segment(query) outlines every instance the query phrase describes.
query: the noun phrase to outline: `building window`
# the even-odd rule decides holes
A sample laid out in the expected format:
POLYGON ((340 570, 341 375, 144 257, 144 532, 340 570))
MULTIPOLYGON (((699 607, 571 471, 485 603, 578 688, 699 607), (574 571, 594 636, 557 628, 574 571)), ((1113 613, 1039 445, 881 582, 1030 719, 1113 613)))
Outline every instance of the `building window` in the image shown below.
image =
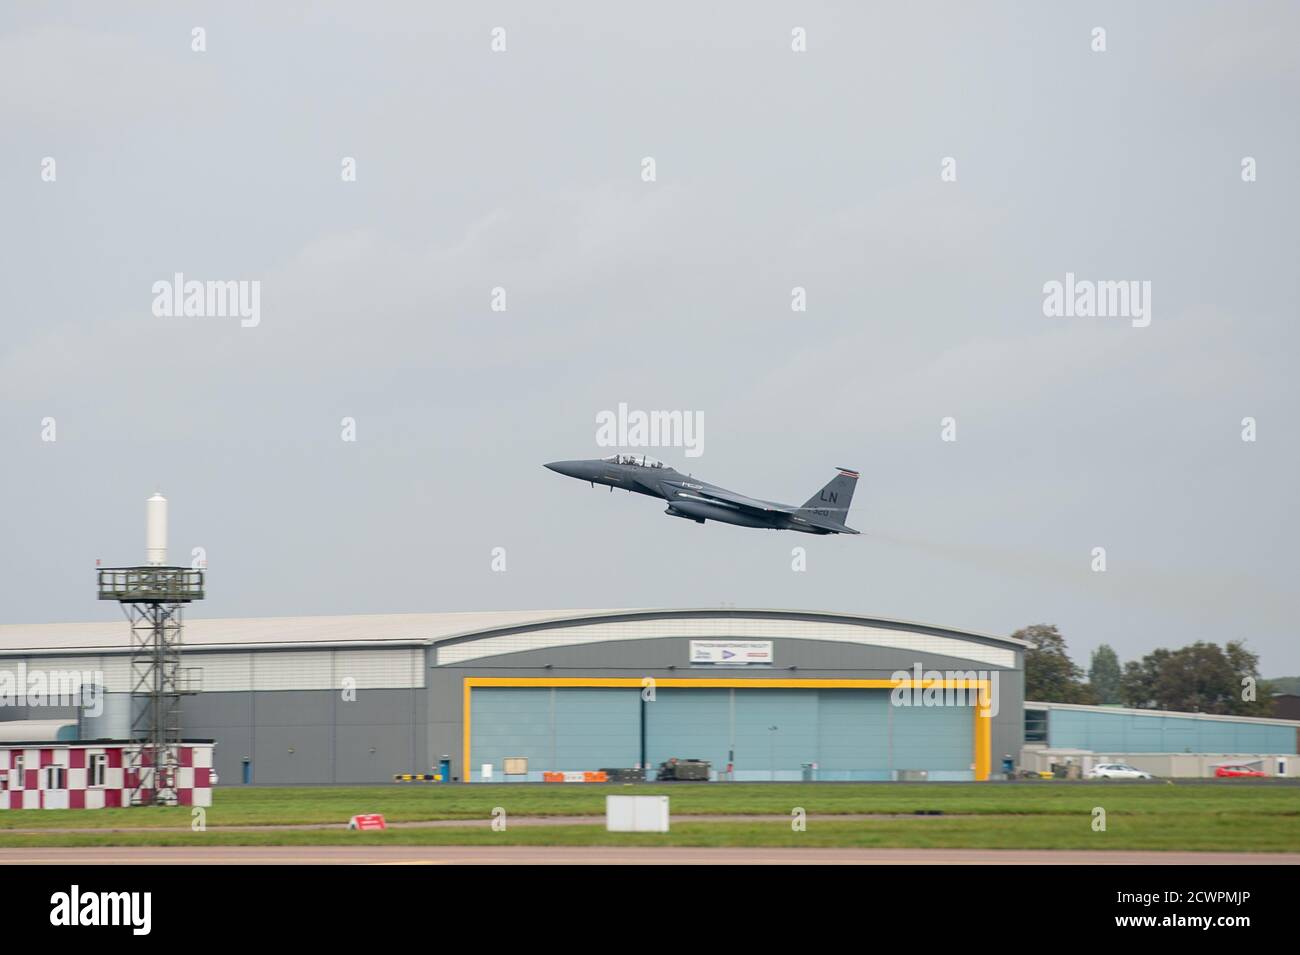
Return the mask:
POLYGON ((1046 744, 1048 740, 1048 710, 1038 710, 1026 709, 1024 719, 1024 743, 1037 743, 1046 744))
POLYGON ((89 786, 93 788, 100 788, 106 785, 106 773, 108 766, 107 753, 93 753, 90 757, 89 774, 89 786))
POLYGON ((66 788, 66 768, 58 766, 49 766, 45 768, 45 784, 44 789, 49 790, 61 790, 66 788))

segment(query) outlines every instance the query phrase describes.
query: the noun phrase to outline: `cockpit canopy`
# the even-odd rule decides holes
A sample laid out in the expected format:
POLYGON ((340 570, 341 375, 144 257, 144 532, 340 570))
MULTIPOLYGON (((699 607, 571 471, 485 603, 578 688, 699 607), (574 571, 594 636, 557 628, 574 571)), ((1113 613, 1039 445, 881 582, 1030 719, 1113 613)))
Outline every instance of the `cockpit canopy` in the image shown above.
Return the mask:
POLYGON ((602 459, 606 463, 629 465, 651 468, 662 468, 667 467, 664 463, 653 457, 643 454, 633 454, 621 453, 608 456, 602 459))

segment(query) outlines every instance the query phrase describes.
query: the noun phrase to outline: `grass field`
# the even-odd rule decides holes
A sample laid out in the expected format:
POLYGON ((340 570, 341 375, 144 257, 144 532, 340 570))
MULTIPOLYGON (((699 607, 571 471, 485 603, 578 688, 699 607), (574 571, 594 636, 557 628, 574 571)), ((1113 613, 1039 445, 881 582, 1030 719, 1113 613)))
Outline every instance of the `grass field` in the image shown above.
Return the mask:
POLYGON ((1264 821, 1240 817, 1200 820, 1190 829, 1178 818, 1126 817, 1110 821, 1107 832, 1092 832, 1088 818, 985 816, 930 820, 810 821, 805 832, 794 832, 788 823, 675 822, 669 834, 609 834, 599 826, 520 827, 497 833, 485 828, 409 829, 375 833, 354 833, 337 830, 301 830, 266 832, 224 832, 213 830, 203 833, 149 831, 89 833, 0 834, 0 846, 21 847, 271 845, 607 845, 796 847, 1041 849, 1191 851, 1295 851, 1300 848, 1300 820, 1264 821))
MULTIPOLYGON (((1134 782, 1058 783, 1044 782, 1007 785, 910 783, 825 784, 575 785, 501 785, 242 788, 218 790, 206 817, 209 826, 230 826, 343 823, 354 813, 383 812, 389 821, 484 820, 500 805, 512 816, 603 815, 606 794, 669 794, 674 816, 721 814, 788 814, 796 805, 812 815, 922 813, 1012 815, 1076 815, 1102 805, 1110 815, 1158 814, 1300 816, 1300 786, 1286 784, 1233 786, 1218 783, 1134 782)), ((29 810, 0 812, 0 830, 19 828, 190 826, 188 807, 161 807, 70 812, 29 810)))
POLYGON ((400 787, 260 788, 220 790, 206 816, 207 831, 190 832, 191 810, 185 807, 89 811, 8 811, 0 814, 0 846, 403 844, 411 845, 486 844, 560 845, 815 846, 934 848, 1040 848, 1241 851, 1300 851, 1300 787, 1285 784, 1236 786, 1188 781, 1151 783, 901 784, 727 784, 660 786, 560 786, 529 785, 400 787), (383 833, 355 833, 337 829, 230 831, 224 827, 341 824, 357 812, 383 812, 390 822, 490 819, 494 807, 504 808, 508 817, 602 816, 605 794, 666 793, 672 798, 673 831, 668 835, 608 834, 598 825, 513 826, 500 833, 481 826, 390 830, 383 833), (700 815, 777 815, 779 820, 690 821, 700 815), (806 831, 794 832, 786 818, 799 806, 810 816, 806 831), (1092 830, 1093 808, 1106 810, 1106 832, 1092 830), (904 815, 908 818, 833 819, 846 814, 904 815))

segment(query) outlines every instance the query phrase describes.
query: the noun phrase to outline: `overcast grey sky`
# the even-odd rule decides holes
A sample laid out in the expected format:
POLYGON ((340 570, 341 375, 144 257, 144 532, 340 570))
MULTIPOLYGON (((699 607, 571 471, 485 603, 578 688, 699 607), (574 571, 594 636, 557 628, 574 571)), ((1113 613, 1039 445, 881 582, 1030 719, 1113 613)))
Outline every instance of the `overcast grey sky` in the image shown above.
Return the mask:
POLYGON ((1128 659, 1160 646, 1244 638, 1268 675, 1300 672, 1296 619, 1297 200, 1300 10, 1294 3, 558 4, 83 4, 5 4, 0 33, 0 623, 116 619, 117 609, 94 602, 94 565, 143 561, 143 500, 158 487, 172 500, 172 560, 206 547, 210 570, 205 616, 733 604, 855 611, 999 633, 1040 621, 1059 625, 1079 662, 1102 641, 1128 659), (703 415, 704 455, 651 449, 669 463, 753 496, 802 503, 843 466, 863 472, 849 521, 863 536, 822 538, 668 519, 658 501, 592 489, 542 469, 547 460, 597 456, 595 416, 620 404, 703 415), (193 280, 260 281, 260 319, 155 317, 152 284, 180 272, 193 280), (1044 316, 1043 284, 1078 278, 1151 282, 1151 320, 1044 316), (807 288, 807 312, 791 311, 793 287, 807 288), (795 546, 807 547, 807 572, 790 569, 795 546), (492 547, 506 548, 507 571, 492 572, 492 547), (490 309, 492 288, 507 289, 507 311, 490 309), (942 418, 955 418, 957 441, 941 441, 942 418), (1093 547, 1106 548, 1106 572, 1092 571, 1093 547), (1242 441, 1244 417, 1257 419, 1257 441, 1242 441), (806 29, 807 51, 791 50, 793 28, 806 29), (341 440, 342 418, 356 419, 356 441, 341 440), (342 181, 343 157, 356 159, 356 182, 342 181), (1255 158, 1257 181, 1243 182, 1242 158, 1255 158), (956 181, 941 180, 943 158, 956 159, 956 181))

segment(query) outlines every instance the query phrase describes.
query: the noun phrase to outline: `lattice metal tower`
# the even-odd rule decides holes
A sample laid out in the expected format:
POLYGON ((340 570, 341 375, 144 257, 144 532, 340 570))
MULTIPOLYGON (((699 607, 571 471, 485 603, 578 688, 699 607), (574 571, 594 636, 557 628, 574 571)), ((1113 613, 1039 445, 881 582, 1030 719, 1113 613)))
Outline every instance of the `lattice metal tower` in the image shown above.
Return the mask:
POLYGON ((204 570, 166 566, 166 499, 157 493, 146 502, 147 565, 132 567, 98 569, 98 599, 119 601, 131 627, 130 683, 131 687, 131 742, 126 769, 133 781, 131 805, 174 805, 178 803, 177 780, 180 763, 181 723, 181 696, 197 691, 181 662, 183 607, 187 603, 204 598, 204 570))

